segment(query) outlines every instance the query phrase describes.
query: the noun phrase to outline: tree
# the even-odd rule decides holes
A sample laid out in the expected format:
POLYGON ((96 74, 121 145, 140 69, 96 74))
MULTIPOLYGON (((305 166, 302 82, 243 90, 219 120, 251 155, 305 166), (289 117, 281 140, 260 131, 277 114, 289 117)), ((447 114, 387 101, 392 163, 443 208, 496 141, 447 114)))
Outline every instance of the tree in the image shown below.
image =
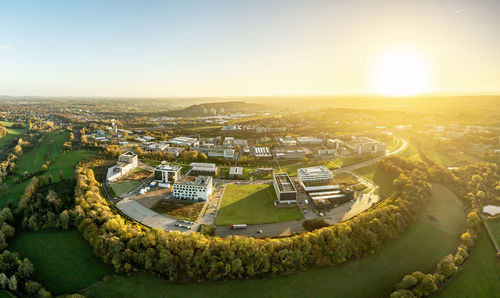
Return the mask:
POLYGON ((43 164, 40 168, 40 172, 43 173, 45 173, 48 169, 47 165, 45 164, 43 164))
POLYGON ((432 275, 428 274, 422 281, 419 287, 423 294, 427 296, 430 295, 436 291, 437 291, 438 288, 434 278, 432 275))

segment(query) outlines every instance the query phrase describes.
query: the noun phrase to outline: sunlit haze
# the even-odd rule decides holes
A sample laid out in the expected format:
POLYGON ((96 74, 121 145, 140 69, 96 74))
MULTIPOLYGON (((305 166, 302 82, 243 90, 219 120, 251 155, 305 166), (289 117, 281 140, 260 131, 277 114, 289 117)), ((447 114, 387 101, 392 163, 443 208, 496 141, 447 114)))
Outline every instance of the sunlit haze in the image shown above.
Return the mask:
POLYGON ((0 95, 20 95, 172 97, 177 96, 241 96, 264 95, 353 94, 409 95, 430 94, 496 94, 500 92, 500 1, 491 0, 471 1, 456 0, 434 1, 354 1, 60 1, 10 1, 2 3, 0 14, 0 95))

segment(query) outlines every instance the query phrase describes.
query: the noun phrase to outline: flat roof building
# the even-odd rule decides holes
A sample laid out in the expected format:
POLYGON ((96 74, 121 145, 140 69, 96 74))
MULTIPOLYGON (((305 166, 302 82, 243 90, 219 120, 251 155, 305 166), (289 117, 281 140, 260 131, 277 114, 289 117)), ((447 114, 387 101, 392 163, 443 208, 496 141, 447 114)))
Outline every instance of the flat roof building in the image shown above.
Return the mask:
POLYGON ((199 176, 194 179, 188 180, 180 180, 174 183, 173 188, 173 197, 177 199, 183 199, 192 200, 205 201, 211 196, 212 192, 212 184, 213 178, 209 176, 199 176))
POLYGON ((333 173, 326 166, 322 165, 321 166, 311 167, 298 169, 297 174, 298 179, 301 184, 308 183, 319 183, 331 181, 333 178, 333 173))
POLYGON ((273 183, 277 197, 279 202, 296 202, 297 198, 297 192, 290 178, 287 173, 273 173, 273 183))
POLYGON ((190 171, 196 173, 196 174, 209 175, 216 175, 218 172, 218 168, 215 164, 211 163, 200 163, 194 162, 190 164, 190 171))
POLYGON ((230 167, 229 173, 229 177, 232 178, 243 178, 243 167, 230 167))
POLYGON ((155 167, 154 174, 154 179, 159 182, 159 186, 164 187, 169 187, 171 183, 172 184, 178 181, 180 177, 181 167, 177 166, 170 165, 170 164, 163 163, 156 168, 155 167))

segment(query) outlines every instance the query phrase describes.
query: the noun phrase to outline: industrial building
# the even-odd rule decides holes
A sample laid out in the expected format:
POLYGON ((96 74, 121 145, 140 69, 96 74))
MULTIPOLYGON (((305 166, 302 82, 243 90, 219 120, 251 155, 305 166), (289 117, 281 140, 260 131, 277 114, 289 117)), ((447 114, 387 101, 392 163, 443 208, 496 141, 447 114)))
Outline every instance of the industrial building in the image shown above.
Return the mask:
POLYGON ((198 163, 194 162, 190 164, 190 172, 195 174, 204 175, 208 175, 212 176, 217 175, 219 169, 215 164, 211 163, 198 163))
POLYGON ((230 167, 229 174, 229 178, 243 178, 243 167, 230 167))
POLYGON ((245 150, 244 152, 259 159, 271 159, 272 157, 271 151, 270 151, 269 147, 250 147, 246 149, 245 150))
POLYGON ((314 183, 327 183, 333 179, 333 173, 326 166, 322 165, 320 166, 297 169, 297 173, 298 181, 303 185, 314 183))
POLYGON ((321 145, 323 144, 323 140, 322 138, 318 138, 306 136, 307 137, 298 137, 296 138, 298 143, 302 145, 321 145))
POLYGON ((212 177, 208 176, 199 176, 194 179, 188 180, 180 180, 174 183, 173 188, 173 197, 177 199, 183 199, 192 200, 205 201, 211 196, 212 192, 212 177))
POLYGON ((154 174, 154 178, 157 182, 158 180, 158 185, 161 187, 168 187, 172 184, 178 181, 180 177, 181 167, 177 166, 170 165, 170 164, 163 163, 156 168, 155 167, 154 174))
POLYGON ((296 202, 297 198, 297 192, 290 178, 287 173, 273 173, 273 183, 277 197, 279 202, 296 202))

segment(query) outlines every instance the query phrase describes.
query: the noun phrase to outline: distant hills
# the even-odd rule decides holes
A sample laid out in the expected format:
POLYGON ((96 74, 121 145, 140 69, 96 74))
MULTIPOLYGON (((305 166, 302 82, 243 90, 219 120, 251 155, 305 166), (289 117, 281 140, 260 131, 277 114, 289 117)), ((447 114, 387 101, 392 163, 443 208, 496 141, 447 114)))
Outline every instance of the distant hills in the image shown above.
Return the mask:
POLYGON ((197 117, 201 116, 220 115, 225 115, 239 113, 252 113, 260 111, 269 111, 270 107, 262 104, 248 103, 241 101, 230 101, 232 102, 227 102, 205 103, 193 105, 187 107, 182 109, 171 110, 166 113, 169 116, 197 117))

